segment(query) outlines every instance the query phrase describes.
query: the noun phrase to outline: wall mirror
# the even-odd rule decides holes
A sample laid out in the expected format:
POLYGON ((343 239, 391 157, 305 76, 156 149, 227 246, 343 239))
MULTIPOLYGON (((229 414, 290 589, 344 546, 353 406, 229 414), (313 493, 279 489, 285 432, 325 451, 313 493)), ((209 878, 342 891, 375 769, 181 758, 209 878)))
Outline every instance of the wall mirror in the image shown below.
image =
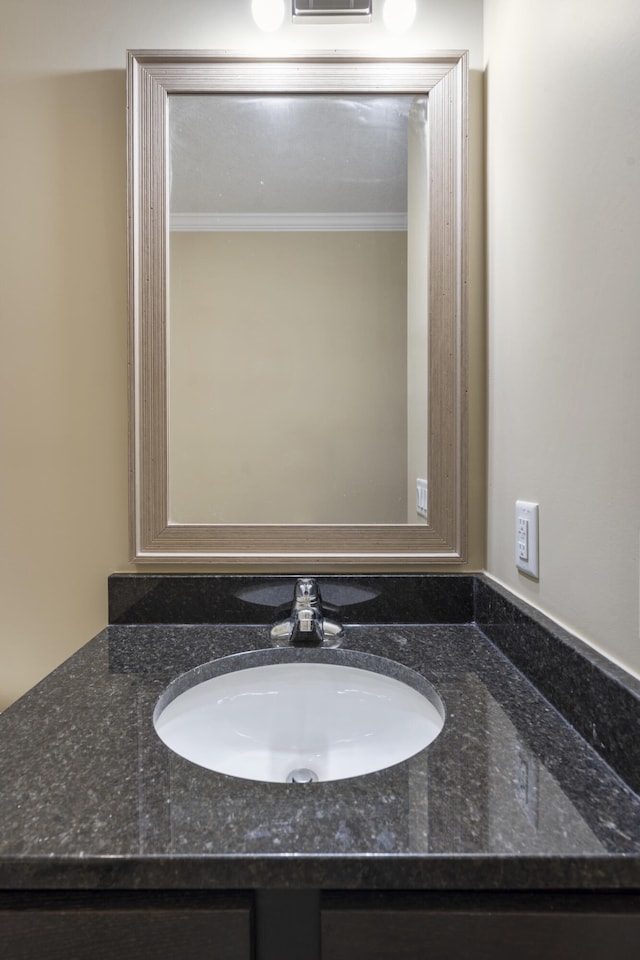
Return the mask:
POLYGON ((464 560, 466 533, 466 160, 467 64, 464 52, 398 59, 312 53, 284 59, 257 59, 224 53, 131 51, 128 64, 131 553, 138 562, 200 562, 286 569, 393 568, 414 563, 464 560))

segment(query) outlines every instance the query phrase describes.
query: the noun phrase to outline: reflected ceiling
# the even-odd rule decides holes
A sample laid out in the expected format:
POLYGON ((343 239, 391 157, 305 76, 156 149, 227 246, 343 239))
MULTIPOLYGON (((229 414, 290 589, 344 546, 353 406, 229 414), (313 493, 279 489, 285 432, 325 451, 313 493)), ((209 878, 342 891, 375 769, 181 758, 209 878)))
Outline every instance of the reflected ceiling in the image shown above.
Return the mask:
POLYGON ((407 118, 412 97, 378 96, 339 97, 274 95, 214 96, 173 95, 170 100, 171 160, 171 214, 207 213, 218 214, 346 213, 351 214, 378 212, 397 221, 394 229, 402 229, 406 223, 407 195, 407 118), (297 136, 300 129, 305 129, 305 150, 300 152, 297 136))

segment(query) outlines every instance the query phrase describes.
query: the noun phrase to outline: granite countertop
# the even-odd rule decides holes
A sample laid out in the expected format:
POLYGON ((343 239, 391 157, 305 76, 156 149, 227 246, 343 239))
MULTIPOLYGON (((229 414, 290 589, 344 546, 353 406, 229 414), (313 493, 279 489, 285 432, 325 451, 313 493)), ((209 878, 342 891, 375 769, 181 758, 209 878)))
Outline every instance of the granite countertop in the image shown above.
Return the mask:
MULTIPOLYGON (((458 622, 357 623, 347 603, 345 648, 385 657, 420 672, 437 688, 448 713, 443 732, 425 751, 387 770, 346 780, 306 784, 273 784, 233 778, 201 768, 171 752, 157 737, 152 720, 155 704, 169 682, 187 670, 222 656, 270 647, 267 624, 139 622, 113 623, 0 717, 1 784, 0 889, 157 889, 320 888, 472 890, 579 889, 640 890, 640 797, 589 741, 505 655, 466 602, 456 605, 458 622)), ((112 601, 112 619, 126 619, 121 598, 112 601)), ((631 680, 625 692, 640 704, 640 686, 631 680)), ((624 732, 636 733, 639 714, 623 721, 624 732)), ((426 611, 405 601, 406 620, 426 611)), ((477 579, 467 577, 470 586, 478 613, 477 579)), ((413 577, 410 586, 423 596, 420 578, 413 577)), ((265 605, 264 621, 272 616, 273 606, 265 605)), ((592 667, 593 656, 578 650, 592 667)), ((263 589, 254 577, 250 589, 263 589)), ((433 580, 440 592, 445 582, 433 580)))

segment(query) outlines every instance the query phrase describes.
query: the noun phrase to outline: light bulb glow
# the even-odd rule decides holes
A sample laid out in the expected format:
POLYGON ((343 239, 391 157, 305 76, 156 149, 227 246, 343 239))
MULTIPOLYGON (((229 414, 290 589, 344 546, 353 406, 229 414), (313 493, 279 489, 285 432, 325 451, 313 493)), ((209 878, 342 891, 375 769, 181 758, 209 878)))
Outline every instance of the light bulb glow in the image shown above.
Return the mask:
POLYGON ((278 29, 283 23, 285 12, 285 0, 252 0, 251 7, 253 19, 259 29, 265 32, 272 32, 278 29))
POLYGON ((408 30, 412 25, 416 16, 416 0, 385 0, 383 11, 383 19, 386 29, 393 33, 402 33, 408 30))

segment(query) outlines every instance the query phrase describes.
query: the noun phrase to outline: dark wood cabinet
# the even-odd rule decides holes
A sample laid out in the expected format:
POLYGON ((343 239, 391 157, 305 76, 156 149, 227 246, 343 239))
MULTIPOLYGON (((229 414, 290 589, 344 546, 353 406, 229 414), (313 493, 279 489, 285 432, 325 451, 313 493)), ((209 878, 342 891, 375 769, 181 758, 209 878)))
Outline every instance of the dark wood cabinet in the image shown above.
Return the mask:
POLYGON ((52 892, 32 891, 0 894, 0 955, 3 960, 138 960, 149 957, 160 957, 164 960, 249 960, 253 956, 252 935, 253 897, 249 894, 134 892, 52 892))
POLYGON ((482 960, 566 960, 569 956, 584 960, 636 960, 640 942, 640 903, 637 895, 497 894, 375 894, 351 895, 339 893, 325 898, 321 915, 322 960, 482 960))
POLYGON ((566 960, 567 956, 588 960, 636 960, 640 938, 640 895, 619 893, 468 893, 317 891, 223 891, 5 892, 0 894, 0 957, 4 960, 131 960, 157 956, 167 960, 471 960, 566 960))

